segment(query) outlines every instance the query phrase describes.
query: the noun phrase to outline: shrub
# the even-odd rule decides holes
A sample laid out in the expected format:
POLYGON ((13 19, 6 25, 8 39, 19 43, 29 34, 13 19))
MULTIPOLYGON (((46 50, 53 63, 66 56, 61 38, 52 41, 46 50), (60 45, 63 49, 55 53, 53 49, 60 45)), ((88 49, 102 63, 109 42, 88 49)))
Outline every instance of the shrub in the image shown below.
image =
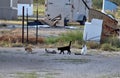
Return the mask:
MULTIPOLYGON (((29 37, 28 40, 29 41, 28 42, 32 44, 36 44, 36 37, 29 37)), ((40 43, 44 43, 44 38, 41 37, 37 39, 37 42, 40 43)), ((26 42, 27 40, 26 38, 25 38, 24 39, 26 42)))
POLYGON ((11 47, 11 44, 5 41, 1 41, 0 43, 0 47, 11 47))
POLYGON ((23 47, 23 44, 21 43, 15 43, 11 44, 11 47, 23 47))
POLYGON ((116 48, 109 44, 109 43, 105 43, 101 45, 101 49, 105 51, 116 51, 116 48))
POLYGON ((83 33, 80 31, 71 31, 66 33, 65 33, 60 36, 59 39, 65 42, 74 41, 81 41, 82 43, 83 39, 83 33))
POLYGON ((98 49, 100 46, 97 42, 91 41, 90 40, 87 44, 89 48, 94 49, 98 49))
POLYGON ((57 42, 58 38, 54 37, 49 37, 45 39, 45 43, 48 44, 53 44, 57 42))
POLYGON ((115 47, 118 48, 120 47, 120 39, 119 39, 116 37, 111 37, 104 39, 104 42, 102 43, 109 43, 110 45, 115 47))
POLYGON ((116 38, 118 37, 114 37, 110 39, 111 45, 116 47, 119 48, 120 46, 120 39, 116 38))
POLYGON ((46 38, 45 42, 49 44, 50 43, 54 44, 55 43, 59 43, 57 42, 62 43, 68 43, 70 41, 75 42, 76 41, 82 44, 83 40, 83 36, 82 32, 78 31, 71 31, 66 33, 59 35, 61 36, 56 37, 52 37, 46 38))

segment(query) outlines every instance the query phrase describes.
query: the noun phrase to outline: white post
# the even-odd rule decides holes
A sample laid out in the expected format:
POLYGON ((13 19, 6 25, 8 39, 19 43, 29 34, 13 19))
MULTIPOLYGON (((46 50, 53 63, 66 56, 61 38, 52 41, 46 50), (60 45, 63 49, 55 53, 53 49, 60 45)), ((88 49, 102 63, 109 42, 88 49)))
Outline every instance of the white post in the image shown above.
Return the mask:
POLYGON ((10 0, 10 6, 12 9, 13 2, 12 4, 12 0, 10 0))
POLYGON ((102 11, 104 14, 105 12, 105 0, 103 0, 102 11))

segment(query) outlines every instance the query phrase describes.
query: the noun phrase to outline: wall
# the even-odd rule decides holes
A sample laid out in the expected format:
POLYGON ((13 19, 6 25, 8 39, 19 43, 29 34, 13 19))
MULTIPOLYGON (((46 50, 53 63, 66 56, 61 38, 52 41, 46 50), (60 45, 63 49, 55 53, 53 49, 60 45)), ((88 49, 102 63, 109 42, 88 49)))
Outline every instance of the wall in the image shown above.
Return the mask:
POLYGON ((0 3, 0 19, 10 20, 13 19, 17 19, 17 0, 1 0, 0 3))
POLYGON ((0 3, 0 8, 7 7, 11 6, 10 5, 10 0, 1 0, 0 3))
POLYGON ((17 19, 17 10, 10 8, 0 8, 0 19, 6 20, 17 19))

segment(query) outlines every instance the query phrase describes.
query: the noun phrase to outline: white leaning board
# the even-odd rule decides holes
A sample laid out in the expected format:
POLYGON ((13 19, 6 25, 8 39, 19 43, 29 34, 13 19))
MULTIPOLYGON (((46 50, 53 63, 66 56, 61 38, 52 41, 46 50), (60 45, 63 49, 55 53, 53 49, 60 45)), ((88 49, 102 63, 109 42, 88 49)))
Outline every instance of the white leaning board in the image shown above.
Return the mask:
POLYGON ((25 16, 26 16, 27 10, 28 8, 28 15, 31 16, 33 15, 33 4, 20 4, 16 5, 18 6, 18 16, 22 16, 22 11, 23 5, 25 7, 25 11, 23 12, 25 12, 25 16))
POLYGON ((93 41, 100 42, 101 37, 102 29, 103 20, 97 19, 92 19, 91 24, 90 22, 86 22, 85 24, 83 36, 83 40, 88 41, 93 41))

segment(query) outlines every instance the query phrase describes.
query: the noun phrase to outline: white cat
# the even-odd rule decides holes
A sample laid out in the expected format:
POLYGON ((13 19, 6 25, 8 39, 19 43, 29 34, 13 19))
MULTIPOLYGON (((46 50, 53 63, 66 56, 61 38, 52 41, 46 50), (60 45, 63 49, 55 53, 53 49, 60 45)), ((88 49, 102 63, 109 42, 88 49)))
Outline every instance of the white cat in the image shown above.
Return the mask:
POLYGON ((81 55, 86 55, 87 53, 87 46, 85 45, 84 44, 81 51, 81 55))

